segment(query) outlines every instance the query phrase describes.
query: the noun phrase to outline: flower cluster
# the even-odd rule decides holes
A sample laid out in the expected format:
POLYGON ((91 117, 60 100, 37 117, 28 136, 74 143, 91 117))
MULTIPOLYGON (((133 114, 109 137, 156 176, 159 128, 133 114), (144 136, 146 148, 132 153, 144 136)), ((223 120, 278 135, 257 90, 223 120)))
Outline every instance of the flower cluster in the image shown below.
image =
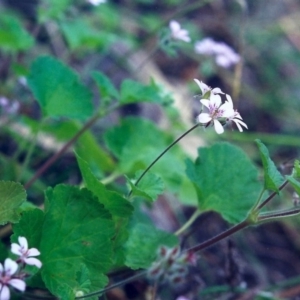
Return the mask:
POLYGON ((181 28, 180 24, 176 21, 172 20, 173 21, 170 21, 169 25, 171 32, 171 37, 176 40, 181 40, 185 42, 190 42, 191 40, 189 36, 189 32, 186 30, 181 28))
POLYGON ((12 114, 16 114, 19 110, 20 106, 19 102, 14 100, 12 101, 11 101, 7 98, 3 96, 0 96, 0 109, 3 114, 7 114, 11 115, 12 114))
MULTIPOLYGON (((206 38, 196 42, 194 46, 195 52, 198 54, 209 56, 213 56, 215 60, 216 64, 224 68, 228 68, 235 64, 237 64, 240 60, 240 56, 230 47, 226 44, 222 42, 217 42, 210 38, 206 38)), ((173 20, 169 22, 170 34, 170 38, 174 40, 180 40, 186 42, 191 42, 191 38, 190 38, 188 30, 182 29, 180 24, 177 21, 173 20)))
POLYGON ((238 128, 241 133, 243 130, 242 126, 248 128, 246 124, 242 120, 241 116, 233 107, 233 103, 230 95, 226 94, 226 101, 222 105, 222 102, 220 94, 225 94, 218 88, 212 89, 202 82, 196 79, 194 79, 197 84, 201 90, 203 98, 200 101, 205 107, 207 111, 202 113, 197 117, 197 121, 207 127, 210 125, 214 125, 215 131, 219 134, 223 134, 224 130, 223 126, 229 123, 234 122, 238 128))
POLYGON ((106 3, 106 0, 87 0, 89 3, 95 6, 97 6, 101 4, 106 3))
POLYGON ((35 266, 41 268, 42 264, 41 261, 34 257, 40 255, 40 252, 35 248, 28 249, 28 243, 26 237, 19 237, 18 240, 19 244, 13 243, 11 246, 11 253, 18 255, 16 262, 9 258, 5 259, 3 266, 0 262, 0 300, 10 300, 10 293, 9 286, 23 292, 26 287, 25 281, 23 279, 27 275, 23 270, 26 264, 35 266))
POLYGON ((158 251, 158 257, 156 261, 152 264, 148 270, 148 275, 149 279, 157 281, 161 282, 159 283, 168 282, 174 285, 177 284, 183 283, 186 276, 188 272, 189 265, 195 265, 197 258, 195 254, 191 252, 181 252, 179 247, 169 248, 161 246, 158 251))
POLYGON ((240 56, 230 47, 226 44, 222 42, 217 42, 210 38, 206 38, 201 41, 196 42, 195 45, 195 52, 202 55, 213 56, 215 57, 215 60, 216 64, 224 68, 228 68, 233 65, 239 62, 240 58, 240 56))

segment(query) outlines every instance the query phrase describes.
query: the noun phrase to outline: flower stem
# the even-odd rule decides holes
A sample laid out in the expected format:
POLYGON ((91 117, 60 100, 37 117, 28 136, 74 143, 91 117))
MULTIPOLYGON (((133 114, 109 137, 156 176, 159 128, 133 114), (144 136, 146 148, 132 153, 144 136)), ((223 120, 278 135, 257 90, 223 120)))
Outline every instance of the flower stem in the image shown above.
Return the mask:
POLYGON ((249 219, 248 218, 243 221, 225 231, 204 242, 193 247, 186 251, 197 252, 205 248, 207 248, 224 239, 241 230, 249 226, 254 223, 249 221, 249 219))
POLYGON ((273 212, 259 215, 258 218, 258 222, 262 222, 271 221, 281 218, 286 217, 298 215, 300 212, 300 208, 296 209, 295 209, 278 212, 273 212))
POLYGON ((109 291, 115 288, 123 285, 134 280, 146 275, 147 271, 148 270, 144 270, 132 276, 121 281, 111 285, 101 290, 93 292, 83 296, 76 297, 75 299, 82 299, 89 298, 95 296, 100 295, 109 291))
POLYGON ((259 196, 254 206, 253 207, 252 211, 257 211, 259 204, 265 191, 265 188, 263 188, 260 194, 259 195, 259 196))
POLYGON ((177 236, 178 236, 183 232, 190 227, 192 223, 196 220, 201 213, 201 211, 197 209, 192 215, 188 221, 180 228, 173 234, 177 236))
POLYGON ((56 160, 64 154, 73 143, 77 141, 79 137, 93 125, 97 120, 105 115, 109 112, 113 110, 118 106, 116 105, 115 105, 105 111, 101 111, 99 112, 88 121, 59 151, 52 156, 38 169, 34 175, 24 186, 26 189, 30 187, 56 160))
MULTIPOLYGON (((269 201, 277 195, 277 192, 273 192, 270 196, 259 205, 257 207, 257 211, 264 207, 269 201)), ((288 183, 287 179, 279 188, 279 191, 283 189, 288 183)))
POLYGON ((35 146, 36 146, 39 132, 43 126, 44 118, 39 124, 37 128, 35 128, 33 132, 31 137, 29 139, 29 146, 23 163, 21 169, 17 178, 17 182, 18 181, 22 180, 22 175, 23 177, 24 172, 27 168, 33 153, 35 146))
MULTIPOLYGON (((176 144, 183 138, 196 128, 202 124, 198 123, 192 127, 184 133, 168 146, 151 164, 147 167, 134 184, 136 187, 138 184, 145 175, 153 166, 162 156, 176 144)), ((129 198, 132 193, 132 188, 128 194, 128 196, 129 198)))

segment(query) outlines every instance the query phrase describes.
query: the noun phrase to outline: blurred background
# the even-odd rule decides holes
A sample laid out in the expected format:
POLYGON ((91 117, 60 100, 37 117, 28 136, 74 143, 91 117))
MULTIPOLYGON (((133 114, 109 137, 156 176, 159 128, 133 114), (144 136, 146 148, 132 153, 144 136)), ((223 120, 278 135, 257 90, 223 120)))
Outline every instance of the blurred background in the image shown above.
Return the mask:
MULTIPOLYGON (((234 126, 222 135, 218 135, 211 129, 199 129, 180 143, 188 157, 195 158, 199 146, 211 145, 217 141, 229 141, 243 148, 255 163, 260 167, 260 157, 253 140, 258 138, 266 144, 274 161, 283 174, 289 174, 294 159, 299 158, 300 134, 300 2, 296 0, 249 1, 237 0, 164 0, 108 0, 104 1, 66 0, 0 0, 0 179, 5 180, 19 180, 25 184, 40 166, 63 146, 74 131, 57 132, 54 136, 45 130, 36 137, 36 147, 29 148, 42 114, 38 105, 28 87, 26 78, 33 60, 44 54, 54 56, 77 71, 84 83, 94 92, 94 106, 101 105, 102 99, 90 76, 92 70, 102 71, 119 88, 123 80, 129 78, 148 85, 152 77, 174 105, 165 109, 151 103, 129 104, 96 123, 92 129, 93 139, 106 151, 101 135, 118 122, 121 117, 132 115, 151 119, 163 129, 171 130, 174 137, 178 136, 192 125, 200 111, 199 88, 192 79, 197 78, 213 88, 218 87, 232 96, 235 105, 249 128, 241 134, 234 126), (174 19, 189 33, 190 41, 165 41, 165 35, 170 29, 169 24, 174 19), (223 48, 222 57, 203 45, 203 41, 210 41, 223 48), (27 160, 29 150, 31 159, 27 160)), ((204 251, 201 255, 203 259, 191 274, 190 283, 180 290, 165 288, 165 299, 175 299, 183 294, 188 299, 300 299, 300 224, 298 218, 286 221, 269 223, 257 228, 250 228, 232 238, 204 251), (237 288, 247 286, 247 292, 240 294, 237 288)), ((68 150, 60 159, 50 166, 28 191, 29 199, 40 206, 43 201, 43 191, 46 186, 60 183, 79 184, 82 179, 72 150, 68 150)), ((178 195, 168 195, 160 198, 148 213, 160 228, 173 231, 178 227, 179 220, 188 218, 194 210, 178 201, 178 195)), ((192 227, 193 241, 189 240, 190 244, 203 241, 228 227, 218 214, 210 212, 203 214, 192 227)), ((112 292, 107 299, 146 299, 147 283, 139 281, 112 292)), ((297 205, 297 200, 288 189, 268 208, 297 205)), ((49 128, 63 128, 59 120, 48 121, 49 128)), ((194 203, 192 190, 185 204, 194 203)), ((7 231, 1 230, 1 237, 7 241, 7 231)), ((108 170, 98 170, 100 177, 108 170)))

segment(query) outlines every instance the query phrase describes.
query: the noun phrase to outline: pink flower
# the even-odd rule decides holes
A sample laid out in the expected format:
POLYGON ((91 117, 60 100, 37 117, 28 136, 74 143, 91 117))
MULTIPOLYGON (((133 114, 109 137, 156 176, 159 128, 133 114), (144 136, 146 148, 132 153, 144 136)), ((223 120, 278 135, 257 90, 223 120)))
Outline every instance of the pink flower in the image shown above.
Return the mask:
POLYGON ((4 263, 4 267, 0 262, 0 299, 3 300, 9 300, 10 298, 10 291, 8 285, 9 285, 23 292, 25 290, 26 286, 25 282, 21 279, 15 278, 13 276, 16 272, 18 268, 18 264, 14 261, 9 258, 7 258, 4 263))
POLYGON ((223 125, 221 124, 220 119, 228 116, 228 117, 232 115, 233 113, 230 108, 226 103, 222 104, 220 95, 211 94, 209 99, 201 99, 200 101, 208 110, 208 112, 204 112, 199 115, 197 119, 199 123, 204 124, 208 126, 211 124, 213 124, 216 132, 221 135, 224 131, 223 125))
POLYGON ((172 20, 171 22, 170 20, 169 26, 171 31, 171 35, 173 39, 181 40, 185 42, 190 42, 191 40, 189 36, 189 32, 186 30, 181 28, 180 24, 176 21, 172 20))
POLYGON ((201 112, 197 118, 197 121, 207 127, 210 125, 214 125, 215 131, 219 134, 223 134, 224 130, 223 126, 229 122, 234 122, 238 128, 241 133, 243 130, 242 125, 247 129, 247 125, 242 121, 242 118, 238 112, 233 108, 233 104, 232 100, 230 96, 226 94, 226 100, 223 104, 221 98, 219 94, 223 92, 218 88, 213 89, 209 88, 203 82, 199 82, 196 78, 195 81, 199 86, 202 92, 208 99, 204 98, 200 100, 200 101, 206 109, 206 112, 201 112))
POLYGON ((39 268, 41 268, 42 264, 40 260, 36 259, 31 256, 36 256, 40 255, 40 252, 35 248, 28 249, 28 243, 26 238, 24 237, 20 237, 18 238, 19 244, 13 243, 12 242, 11 248, 11 252, 19 256, 19 260, 29 265, 34 265, 39 268))
POLYGON ((224 68, 228 68, 233 65, 238 63, 240 59, 240 56, 230 47, 226 44, 222 42, 217 42, 210 38, 206 38, 201 41, 196 42, 195 47, 195 52, 202 55, 214 56, 216 64, 224 68))

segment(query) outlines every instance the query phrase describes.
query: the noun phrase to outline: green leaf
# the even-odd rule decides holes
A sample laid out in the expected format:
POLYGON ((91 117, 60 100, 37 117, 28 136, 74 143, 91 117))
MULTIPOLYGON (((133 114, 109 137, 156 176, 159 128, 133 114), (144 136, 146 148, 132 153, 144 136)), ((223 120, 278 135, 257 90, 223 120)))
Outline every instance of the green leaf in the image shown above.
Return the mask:
MULTIPOLYGON (((28 244, 28 248, 36 248, 40 251, 40 244, 42 232, 43 223, 44 219, 44 214, 42 210, 36 208, 24 211, 23 211, 19 223, 13 225, 13 230, 14 234, 11 237, 11 243, 18 243, 18 237, 26 237, 28 244)), ((33 277, 27 278, 26 283, 31 286, 36 287, 44 288, 44 284, 41 281, 40 269, 34 266, 26 265, 25 268, 25 272, 29 275, 34 275, 33 277)), ((39 259, 41 258, 37 257, 39 259)))
POLYGON ((75 187, 63 185, 59 185, 54 188, 52 192, 47 191, 47 205, 40 249, 43 263, 42 272, 42 277, 48 289, 55 295, 64 299, 73 299, 76 293, 78 287, 82 287, 84 279, 78 277, 78 273, 84 268, 89 275, 91 285, 84 285, 90 287, 90 292, 103 288, 107 283, 107 278, 104 274, 109 270, 112 264, 112 239, 115 233, 114 226, 110 213, 103 206, 88 190, 84 189, 80 190, 75 187))
POLYGON ((87 267, 83 264, 82 263, 79 267, 79 269, 76 275, 76 280, 78 284, 79 285, 75 288, 78 294, 78 291, 83 293, 83 295, 88 293, 89 292, 91 288, 91 284, 89 271, 87 267))
POLYGON ((0 49, 10 52, 24 51, 32 47, 34 43, 34 39, 23 27, 23 26, 17 17, 7 12, 2 12, 0 16, 0 49))
POLYGON ((293 169, 294 173, 293 176, 296 178, 300 178, 300 164, 299 160, 295 160, 294 165, 294 171, 293 169))
POLYGON ((156 259, 158 247, 162 245, 173 247, 178 244, 178 238, 171 234, 157 229, 151 225, 139 223, 132 223, 130 230, 129 238, 125 245, 126 265, 133 269, 144 268, 148 268, 155 259, 156 259))
POLYGON ((278 187, 282 184, 284 180, 283 177, 277 169, 274 163, 269 156, 269 152, 265 145, 259 140, 255 140, 259 149, 263 165, 264 173, 264 185, 265 189, 274 191, 278 193, 279 191, 278 187))
POLYGON ((300 196, 300 183, 292 176, 286 176, 286 178, 288 181, 292 186, 297 194, 300 196))
POLYGON ((221 214, 224 219, 231 223, 238 223, 244 219, 254 204, 261 190, 261 185, 258 179, 258 171, 248 158, 245 153, 235 146, 228 143, 218 143, 209 148, 198 148, 198 157, 195 162, 187 161, 187 175, 194 184, 197 193, 199 209, 203 211, 213 210, 221 214))
POLYGON ((71 6, 72 0, 41 0, 41 3, 39 3, 39 8, 38 12, 39 22, 42 23, 46 22, 50 19, 55 19, 63 17, 63 15, 66 9, 71 6))
POLYGON ((132 189, 132 195, 135 196, 140 196, 152 201, 156 200, 157 196, 163 192, 164 188, 164 184, 161 178, 158 176, 152 173, 146 173, 146 174, 142 179, 137 186, 133 184, 140 176, 143 172, 144 171, 140 171, 136 173, 135 180, 133 180, 127 179, 131 189, 132 189))
POLYGON ((78 164, 83 178, 87 188, 98 198, 99 202, 103 204, 105 208, 109 210, 112 215, 124 218, 128 218, 133 212, 133 208, 131 204, 127 200, 117 193, 112 191, 107 190, 105 186, 94 176, 89 167, 87 163, 76 154, 78 164))
POLYGON ((20 212, 19 208, 26 199, 26 192, 22 185, 18 183, 9 181, 0 181, 0 225, 3 225, 9 222, 15 223, 19 221, 20 217, 20 212))
POLYGON ((159 95, 157 87, 154 85, 150 85, 146 86, 138 82, 128 79, 127 79, 122 82, 121 89, 120 94, 121 92, 121 101, 119 101, 123 104, 135 103, 140 102, 146 102, 161 103, 161 98, 159 95))
POLYGON ((106 30, 102 30, 98 27, 94 28, 90 23, 89 20, 84 20, 81 16, 81 18, 74 20, 68 20, 68 22, 60 22, 60 26, 69 46, 73 50, 82 49, 86 50, 87 49, 98 50, 100 47, 103 52, 103 48, 109 48, 109 46, 118 41, 118 36, 106 30))
POLYGON ((11 242, 18 243, 18 237, 22 236, 27 238, 28 244, 31 249, 32 248, 40 248, 40 244, 42 232, 42 228, 44 219, 44 214, 42 210, 36 208, 34 209, 28 210, 23 212, 20 220, 19 223, 13 225, 13 230, 14 234, 11 237, 11 242))
POLYGON ((38 58, 33 62, 28 79, 28 84, 41 107, 45 116, 56 117, 67 117, 81 120, 85 120, 93 114, 92 96, 89 90, 80 82, 77 74, 71 69, 63 64, 57 59, 47 56, 43 56, 38 58))
POLYGON ((104 101, 108 101, 116 99, 118 100, 119 98, 120 97, 118 92, 111 81, 107 76, 100 72, 93 72, 93 78, 95 81, 99 89, 100 93, 101 96, 104 101))

